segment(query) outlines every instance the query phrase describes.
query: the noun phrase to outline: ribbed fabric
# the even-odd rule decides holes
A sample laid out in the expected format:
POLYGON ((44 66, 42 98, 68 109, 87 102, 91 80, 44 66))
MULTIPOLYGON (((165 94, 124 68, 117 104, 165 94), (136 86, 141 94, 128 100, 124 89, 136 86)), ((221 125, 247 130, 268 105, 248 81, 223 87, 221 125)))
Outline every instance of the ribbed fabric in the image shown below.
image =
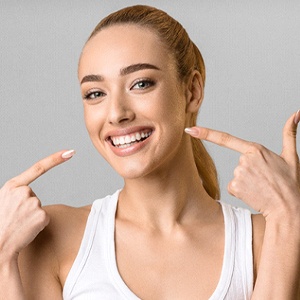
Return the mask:
MULTIPOLYGON (((95 201, 92 206, 80 248, 77 256, 67 278, 63 292, 63 299, 68 300, 74 299, 77 300, 117 300, 122 299, 135 300, 139 299, 127 286, 119 274, 116 263, 114 238, 115 220, 115 215, 119 192, 118 190, 115 194, 95 201)), ((213 294, 209 300, 243 300, 250 299, 253 287, 252 232, 251 215, 248 210, 240 208, 235 208, 220 201, 224 217, 225 229, 225 246, 222 270, 219 282, 213 294)))

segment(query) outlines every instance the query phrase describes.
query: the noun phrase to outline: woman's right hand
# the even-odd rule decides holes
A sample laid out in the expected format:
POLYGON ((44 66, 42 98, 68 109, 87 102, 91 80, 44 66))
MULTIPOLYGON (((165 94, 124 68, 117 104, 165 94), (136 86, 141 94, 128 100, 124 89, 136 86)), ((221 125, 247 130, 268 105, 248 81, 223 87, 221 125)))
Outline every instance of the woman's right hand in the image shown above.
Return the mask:
POLYGON ((70 151, 60 151, 45 158, 36 163, 24 172, 8 181, 4 185, 0 190, 0 254, 1 260, 8 260, 16 258, 21 250, 34 240, 37 235, 47 226, 50 220, 45 211, 42 209, 40 201, 28 185, 52 168, 66 161, 72 157, 76 153, 72 150, 70 151))

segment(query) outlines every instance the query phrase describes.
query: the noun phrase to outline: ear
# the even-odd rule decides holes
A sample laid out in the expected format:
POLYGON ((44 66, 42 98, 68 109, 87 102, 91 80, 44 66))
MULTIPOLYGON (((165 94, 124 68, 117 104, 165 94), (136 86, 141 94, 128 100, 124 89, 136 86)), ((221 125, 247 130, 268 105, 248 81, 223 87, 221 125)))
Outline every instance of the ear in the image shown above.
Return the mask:
POLYGON ((204 95, 204 84, 200 72, 196 70, 195 70, 191 73, 186 89, 187 87, 186 94, 186 111, 189 112, 193 113, 198 111, 202 103, 202 102, 204 95))

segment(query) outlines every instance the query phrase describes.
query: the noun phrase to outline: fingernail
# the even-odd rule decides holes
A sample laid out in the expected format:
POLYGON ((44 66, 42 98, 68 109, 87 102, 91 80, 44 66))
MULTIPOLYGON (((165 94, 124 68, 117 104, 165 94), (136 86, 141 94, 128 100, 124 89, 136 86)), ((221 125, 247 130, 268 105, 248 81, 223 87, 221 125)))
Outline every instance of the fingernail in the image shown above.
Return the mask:
POLYGON ((297 125, 299 123, 300 119, 300 108, 296 113, 294 120, 294 123, 297 125))
POLYGON ((67 151, 62 154, 62 158, 66 158, 65 159, 73 157, 74 153, 75 155, 75 150, 71 150, 67 151))
POLYGON ((198 130, 195 128, 185 128, 185 132, 193 136, 199 135, 198 134, 198 130))

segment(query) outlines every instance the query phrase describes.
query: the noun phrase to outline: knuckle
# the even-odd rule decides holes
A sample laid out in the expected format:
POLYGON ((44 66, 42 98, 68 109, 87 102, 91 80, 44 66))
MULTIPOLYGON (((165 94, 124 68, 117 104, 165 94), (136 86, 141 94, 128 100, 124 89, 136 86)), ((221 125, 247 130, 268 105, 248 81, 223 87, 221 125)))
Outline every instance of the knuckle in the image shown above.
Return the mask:
POLYGON ((248 159, 246 155, 241 155, 239 159, 239 164, 242 166, 246 166, 248 163, 248 159))
POLYGON ((41 203, 39 199, 37 197, 33 197, 29 200, 31 200, 30 202, 33 209, 37 209, 41 207, 41 203))
POLYGON ((265 147, 263 145, 256 143, 252 142, 249 148, 249 152, 252 153, 257 154, 261 154, 265 151, 265 147))
POLYGON ((201 134, 205 140, 206 139, 209 138, 210 133, 208 129, 206 128, 202 128, 201 133, 201 134))
POLYGON ((39 211, 38 218, 39 222, 43 224, 45 224, 49 222, 49 217, 47 213, 46 214, 45 210, 41 209, 39 211))
POLYGON ((56 156, 52 156, 51 159, 51 165, 54 166, 58 165, 61 161, 61 157, 56 156))
POLYGON ((32 189, 28 186, 22 186, 21 191, 22 194, 27 198, 29 198, 32 194, 32 189))
POLYGON ((39 162, 35 164, 34 163, 33 168, 34 172, 39 176, 44 174, 46 171, 45 167, 39 162))
POLYGON ((14 178, 9 180, 4 184, 4 185, 3 187, 8 190, 10 191, 15 188, 16 188, 17 185, 15 180, 14 178))
POLYGON ((229 193, 230 194, 234 196, 234 191, 232 185, 232 181, 228 183, 227 190, 229 193))
POLYGON ((283 134, 286 135, 291 138, 295 139, 297 136, 297 130, 296 128, 292 129, 288 128, 290 129, 285 129, 284 127, 283 132, 283 134))
POLYGON ((242 174, 244 173, 244 168, 240 166, 237 166, 234 170, 234 175, 235 177, 239 177, 243 175, 242 174))
POLYGON ((229 193, 235 196, 238 196, 239 195, 239 191, 238 184, 236 180, 233 180, 229 182, 227 189, 229 193))
POLYGON ((232 136, 230 134, 226 133, 222 133, 220 137, 220 145, 224 146, 229 144, 232 138, 232 136))

